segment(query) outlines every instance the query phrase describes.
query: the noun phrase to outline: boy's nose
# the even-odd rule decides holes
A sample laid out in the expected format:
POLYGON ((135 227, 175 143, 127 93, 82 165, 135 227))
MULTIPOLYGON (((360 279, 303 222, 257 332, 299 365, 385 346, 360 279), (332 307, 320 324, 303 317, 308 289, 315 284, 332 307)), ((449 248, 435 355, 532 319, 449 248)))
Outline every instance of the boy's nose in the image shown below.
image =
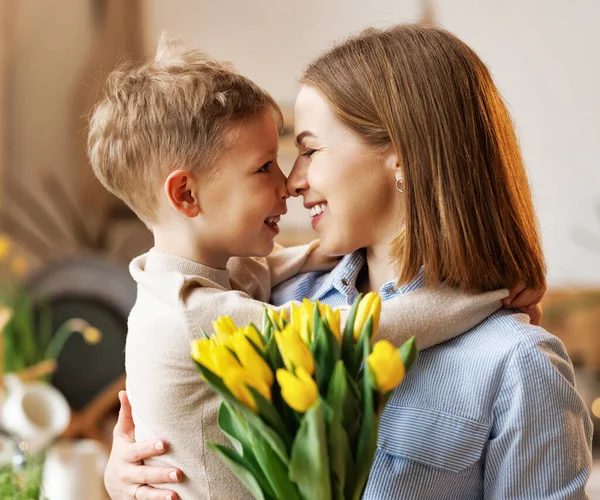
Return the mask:
POLYGON ((287 180, 287 189, 290 195, 296 197, 302 195, 303 191, 307 190, 309 188, 307 180, 307 168, 301 157, 299 156, 295 163, 289 176, 287 180))
POLYGON ((281 170, 280 171, 280 177, 281 177, 278 185, 277 192, 278 195, 281 199, 285 200, 290 197, 290 195, 287 188, 287 179, 281 170))

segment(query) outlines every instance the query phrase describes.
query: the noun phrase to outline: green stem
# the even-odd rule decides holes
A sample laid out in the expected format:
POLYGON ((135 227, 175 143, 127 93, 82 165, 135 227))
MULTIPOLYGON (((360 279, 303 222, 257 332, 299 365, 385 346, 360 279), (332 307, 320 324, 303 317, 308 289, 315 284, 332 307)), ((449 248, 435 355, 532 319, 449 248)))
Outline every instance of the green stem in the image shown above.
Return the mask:
POLYGON ((50 341, 46 350, 43 358, 44 360, 51 359, 57 360, 59 354, 68 338, 76 331, 72 327, 72 321, 68 320, 61 325, 55 334, 50 341))

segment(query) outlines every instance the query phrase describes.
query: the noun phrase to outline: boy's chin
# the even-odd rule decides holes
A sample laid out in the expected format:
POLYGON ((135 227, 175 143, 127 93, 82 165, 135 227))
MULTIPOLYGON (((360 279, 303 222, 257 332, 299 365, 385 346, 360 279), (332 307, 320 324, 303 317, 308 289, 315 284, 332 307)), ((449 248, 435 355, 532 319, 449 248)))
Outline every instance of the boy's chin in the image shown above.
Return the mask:
POLYGON ((260 242, 255 245, 251 248, 246 249, 240 256, 251 257, 265 257, 269 255, 273 251, 275 244, 273 240, 269 242, 260 242))

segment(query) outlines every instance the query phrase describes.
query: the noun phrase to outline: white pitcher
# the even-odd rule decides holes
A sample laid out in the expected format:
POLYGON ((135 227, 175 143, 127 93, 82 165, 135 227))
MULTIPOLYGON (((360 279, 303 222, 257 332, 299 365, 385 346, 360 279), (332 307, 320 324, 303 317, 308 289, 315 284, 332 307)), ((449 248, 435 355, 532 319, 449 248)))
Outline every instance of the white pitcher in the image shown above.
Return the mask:
POLYGON ((26 443, 28 452, 35 453, 44 449, 49 443, 66 429, 70 421, 70 407, 64 395, 56 388, 48 384, 38 382, 25 385, 16 375, 6 375, 5 382, 8 393, 1 410, 1 424, 2 428, 26 443))
POLYGON ((87 439, 81 440, 64 440, 57 443, 47 451, 44 465, 41 494, 41 498, 49 500, 102 500, 109 499, 103 484, 103 475, 108 457, 106 452, 99 442, 87 439))

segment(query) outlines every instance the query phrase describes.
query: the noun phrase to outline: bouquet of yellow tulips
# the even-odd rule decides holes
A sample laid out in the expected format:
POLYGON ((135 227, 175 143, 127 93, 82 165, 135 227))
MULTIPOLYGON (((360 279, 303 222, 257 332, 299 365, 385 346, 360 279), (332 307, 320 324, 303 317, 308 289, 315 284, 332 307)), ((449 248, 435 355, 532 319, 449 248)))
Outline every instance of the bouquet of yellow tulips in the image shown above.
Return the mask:
POLYGON ((238 328, 229 317, 220 317, 213 323, 215 335, 195 341, 192 346, 192 356, 203 378, 223 398, 218 417, 219 426, 231 442, 233 449, 212 443, 211 447, 237 476, 256 499, 314 500, 343 499, 360 499, 375 455, 379 419, 384 405, 416 358, 414 337, 398 349, 385 339, 371 345, 379 324, 381 300, 377 293, 359 297, 351 309, 342 336, 339 311, 323 304, 305 299, 300 306, 292 305, 290 316, 265 308, 262 332, 253 324, 238 328))

